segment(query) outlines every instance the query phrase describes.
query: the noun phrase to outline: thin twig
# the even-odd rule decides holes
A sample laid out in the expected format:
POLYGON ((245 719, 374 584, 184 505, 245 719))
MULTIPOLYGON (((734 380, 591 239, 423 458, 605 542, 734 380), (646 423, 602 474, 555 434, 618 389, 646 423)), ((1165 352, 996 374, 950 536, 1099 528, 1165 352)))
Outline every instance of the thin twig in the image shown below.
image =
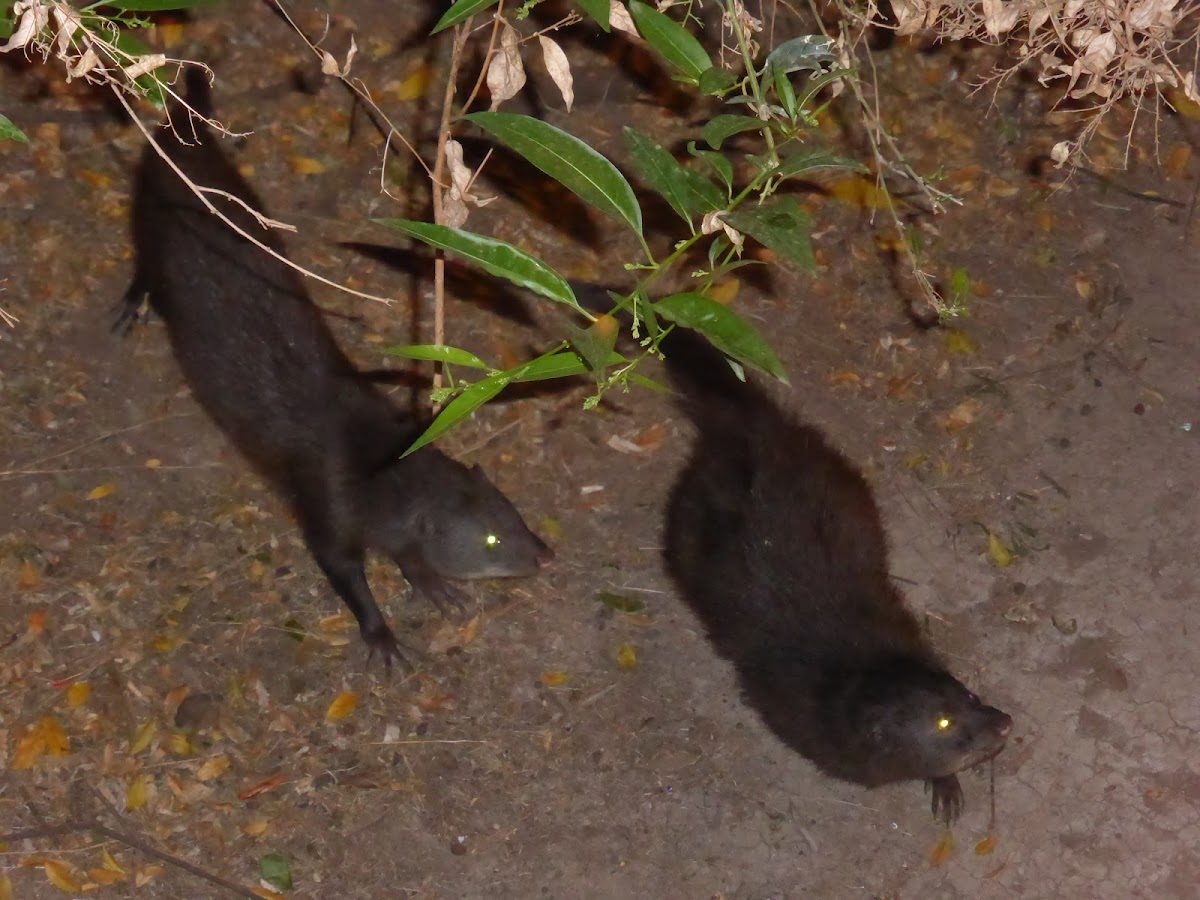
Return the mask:
MULTIPOLYGON (((162 159, 203 204, 207 211, 218 218, 228 227, 261 250, 292 269, 325 285, 361 298, 377 301, 389 306, 394 304, 394 300, 354 290, 315 273, 293 262, 280 253, 248 233, 215 207, 205 195, 206 191, 192 181, 168 155, 153 137, 129 104, 122 91, 113 86, 113 93, 146 139, 162 159)), ((270 221, 266 217, 255 213, 261 224, 270 221)))

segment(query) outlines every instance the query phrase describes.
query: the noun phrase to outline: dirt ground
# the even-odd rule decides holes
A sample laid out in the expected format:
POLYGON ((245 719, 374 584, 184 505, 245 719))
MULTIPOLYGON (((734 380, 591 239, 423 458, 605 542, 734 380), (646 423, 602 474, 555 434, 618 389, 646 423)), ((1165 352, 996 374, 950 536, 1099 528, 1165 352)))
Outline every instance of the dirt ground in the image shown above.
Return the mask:
MULTIPOLYGON (((0 304, 21 321, 0 338, 0 830, 44 829, 0 848, 0 866, 18 899, 77 895, 104 878, 105 852, 127 874, 93 896, 234 897, 213 876, 253 889, 264 857, 282 859, 301 898, 1193 898, 1200 880, 1200 798, 1196 515, 1200 319, 1193 309, 1200 268, 1187 211, 1196 179, 1186 121, 1169 116, 1134 137, 1126 172, 1121 120, 1091 148, 1098 176, 1040 171, 1034 164, 1067 129, 1044 92, 1014 83, 994 97, 969 86, 996 58, 988 47, 927 53, 901 45, 877 56, 888 122, 915 165, 965 201, 941 217, 920 216, 928 270, 948 284, 956 268, 971 278, 970 314, 947 329, 918 330, 908 319, 868 204, 812 193, 820 271, 815 279, 781 266, 742 287, 736 303, 771 335, 793 378, 780 400, 826 431, 874 482, 893 544, 893 573, 959 677, 1016 721, 1012 742, 996 762, 993 826, 987 770, 965 775, 966 811, 948 844, 916 783, 869 791, 823 778, 758 724, 663 573, 659 554, 662 502, 691 435, 665 397, 633 392, 585 413, 586 385, 494 405, 446 441, 446 450, 485 467, 559 553, 553 568, 534 580, 476 585, 477 618, 463 626, 410 603, 395 568, 373 565, 370 578, 388 614, 431 654, 416 676, 389 679, 367 656, 284 509, 190 401, 157 323, 122 341, 108 330, 130 273, 129 179, 141 138, 89 96, 16 59, 0 68, 0 108, 31 135, 31 144, 0 143, 0 304), (340 719, 326 714, 349 691, 358 706, 340 719), (606 594, 642 603, 639 613, 615 611, 606 594), (44 750, 17 768, 39 734, 44 750)), ((423 185, 397 161, 387 171, 398 202, 379 194, 380 139, 335 83, 319 87, 295 35, 257 4, 229 4, 183 29, 181 47, 216 68, 220 116, 233 130, 256 132, 231 148, 276 217, 301 227, 288 244, 295 259, 356 288, 401 298, 392 309, 314 286, 341 340, 363 365, 385 365, 379 346, 428 339, 431 286, 424 258, 347 246, 388 239, 362 225, 366 217, 422 215, 423 185)), ((526 170, 497 161, 480 188, 501 198, 470 224, 532 250, 577 278, 615 278, 627 247, 606 222, 576 223, 526 170)), ((622 161, 620 125, 632 121, 664 143, 695 133, 696 108, 665 107, 639 66, 607 62, 591 45, 572 43, 580 101, 569 117, 541 75, 528 91, 544 115, 622 161)), ((436 101, 404 97, 445 48, 394 15, 394 3, 330 3, 359 27, 359 74, 399 125, 429 136, 436 101)), ((563 319, 529 298, 507 299, 483 274, 453 270, 450 339, 504 365, 547 345, 563 319)))

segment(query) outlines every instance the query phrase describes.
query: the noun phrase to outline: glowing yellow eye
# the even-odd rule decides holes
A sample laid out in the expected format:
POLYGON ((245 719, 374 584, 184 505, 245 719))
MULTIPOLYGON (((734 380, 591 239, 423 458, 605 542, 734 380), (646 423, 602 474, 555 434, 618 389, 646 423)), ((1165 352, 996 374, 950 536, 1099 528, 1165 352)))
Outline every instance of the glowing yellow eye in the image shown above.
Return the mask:
POLYGON ((485 537, 485 542, 488 547, 496 547, 500 544, 500 540, 498 536, 494 534, 488 534, 486 538, 485 537))
POLYGON ((950 727, 953 723, 949 717, 943 716, 937 720, 937 728, 944 731, 950 727))

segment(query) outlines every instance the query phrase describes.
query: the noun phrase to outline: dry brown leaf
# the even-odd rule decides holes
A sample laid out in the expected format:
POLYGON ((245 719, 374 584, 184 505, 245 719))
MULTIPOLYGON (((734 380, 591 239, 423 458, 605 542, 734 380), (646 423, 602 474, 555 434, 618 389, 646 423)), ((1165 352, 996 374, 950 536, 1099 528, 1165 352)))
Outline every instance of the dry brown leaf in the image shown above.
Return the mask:
POLYGON ((239 793, 238 798, 242 800, 250 799, 259 795, 270 791, 284 783, 285 779, 282 774, 277 774, 239 793))
POLYGON ((88 877, 94 882, 105 887, 123 880, 128 876, 102 868, 94 867, 87 870, 88 877))
POLYGON ((666 427, 660 422, 655 422, 645 430, 634 436, 633 441, 642 451, 654 449, 661 445, 665 440, 668 434, 666 427))
POLYGON ((541 679, 544 685, 548 687, 558 687, 567 683, 571 677, 569 672, 559 670, 546 672, 542 674, 541 679))
POLYGON ((900 401, 910 399, 912 395, 911 387, 917 377, 916 373, 908 375, 895 377, 889 380, 887 388, 886 395, 889 399, 900 401))
POLYGON ((29 614, 26 631, 28 637, 33 638, 39 637, 45 632, 47 615, 45 609, 36 609, 29 614))
POLYGON ((477 639, 480 629, 482 620, 482 616, 478 614, 468 620, 458 629, 459 645, 464 647, 469 645, 477 639))
POLYGON ((859 384, 862 380, 858 374, 850 371, 841 371, 833 373, 828 376, 828 380, 833 384, 848 383, 859 384))
POLYGON ((34 563, 30 560, 26 560, 19 566, 17 584, 20 589, 30 591, 38 589, 41 585, 41 575, 34 563))
POLYGON ((493 55, 488 66, 486 81, 491 97, 490 109, 495 110, 503 102, 516 95, 525 84, 526 77, 519 51, 519 34, 507 21, 502 24, 500 47, 493 55))
POLYGON ((567 112, 570 112, 574 101, 573 80, 568 59, 559 45, 549 37, 539 34, 539 41, 547 70, 563 97, 567 112))
POLYGON ((967 398, 961 402, 946 415, 938 418, 939 425, 948 432, 953 432, 961 429, 973 423, 982 409, 982 404, 976 398, 967 398))
POLYGON ((953 854, 954 844, 952 831, 946 830, 932 848, 929 854, 929 863, 934 867, 939 867, 945 864, 953 854))
POLYGON ((975 854, 982 856, 991 855, 994 851, 997 845, 997 841, 994 835, 989 835, 976 844, 974 850, 975 854))
POLYGON ((139 888, 144 886, 154 879, 161 876, 165 873, 165 868, 158 865, 151 864, 143 867, 135 875, 134 882, 139 888))
POLYGON ((1192 149, 1190 144, 1184 143, 1178 143, 1171 148, 1164 166, 1166 172, 1169 177, 1178 179, 1186 176, 1192 157, 1192 149))
POLYGON ((615 30, 624 32, 640 39, 639 33, 628 10, 620 0, 610 0, 610 26, 615 30))

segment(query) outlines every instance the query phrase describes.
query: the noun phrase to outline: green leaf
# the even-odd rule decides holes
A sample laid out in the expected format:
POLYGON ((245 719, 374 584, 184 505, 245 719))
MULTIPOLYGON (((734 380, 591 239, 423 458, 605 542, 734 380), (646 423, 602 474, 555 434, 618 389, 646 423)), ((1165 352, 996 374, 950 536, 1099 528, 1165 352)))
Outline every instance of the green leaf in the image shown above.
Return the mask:
POLYGON ((686 169, 667 151, 647 136, 627 125, 623 130, 631 161, 640 176, 656 191, 666 199, 670 206, 692 227, 692 215, 703 215, 712 210, 723 208, 724 204, 720 190, 700 174, 686 169))
POLYGON ((523 115, 490 111, 470 114, 464 117, 479 126, 598 210, 628 225, 641 237, 642 231, 642 216, 633 191, 624 177, 610 161, 579 139, 545 122, 523 115))
POLYGON ((502 391, 512 381, 507 372, 499 372, 473 384, 457 396, 446 406, 425 431, 401 456, 407 456, 440 437, 502 391))
POLYGON ((269 883, 274 888, 281 891, 290 891, 293 886, 293 879, 290 864, 282 854, 267 854, 259 859, 259 870, 261 878, 269 883))
POLYGON ((778 168, 771 172, 772 176, 788 177, 822 168, 846 169, 861 173, 868 173, 868 169, 856 160, 835 154, 820 148, 802 147, 787 153, 781 161, 778 168))
POLYGON ((820 35, 807 35, 788 40, 776 47, 767 57, 766 64, 768 68, 777 68, 786 73, 802 70, 819 71, 825 64, 836 60, 836 55, 833 51, 833 39, 820 35))
POLYGON ((728 191, 732 190, 733 178, 733 166, 725 156, 715 151, 699 149, 694 141, 689 141, 687 148, 691 155, 705 162, 723 181, 728 191))
POLYGON ((771 65, 770 70, 773 77, 773 84, 775 92, 786 115, 793 123, 796 119, 798 110, 796 94, 786 70, 782 66, 776 65, 771 65))
POLYGON ((28 143, 30 139, 4 115, 0 113, 0 140, 11 140, 28 143))
POLYGON ((610 4, 609 0, 574 0, 578 5, 607 32, 611 31, 610 22, 610 4))
POLYGON ((438 21, 431 34, 435 34, 462 21, 495 4, 498 0, 457 0, 438 21))
POLYGON ((586 312, 580 308, 567 281, 552 268, 519 248, 500 240, 446 226, 400 219, 377 219, 376 221, 419 239, 434 247, 453 252, 478 265, 486 271, 547 298, 570 306, 587 316, 586 312))
POLYGON ((755 117, 722 114, 714 117, 705 124, 702 132, 705 140, 713 149, 719 150, 724 140, 733 135, 744 131, 761 129, 764 125, 763 121, 755 117))
MULTIPOLYGON (((680 293, 663 298, 654 304, 656 311, 663 317, 703 334, 717 349, 739 361, 753 366, 788 384, 786 371, 766 340, 749 322, 725 306, 703 295, 695 293, 680 293)), ((670 337, 665 342, 665 353, 670 354, 670 337)))
POLYGON ((791 197, 785 197, 757 207, 737 210, 725 216, 725 220, 735 229, 749 235, 773 251, 811 272, 815 271, 816 265, 810 240, 811 218, 791 197))
POLYGON ((585 374, 589 369, 578 353, 570 349, 565 349, 551 355, 540 357, 517 368, 513 382, 531 382, 585 374))
POLYGON ((616 611, 624 613, 639 613, 645 608, 644 602, 639 599, 606 591, 601 591, 596 598, 605 605, 616 611))
POLYGON ((603 372, 613 352, 618 330, 609 318, 610 327, 604 333, 594 325, 587 329, 581 329, 569 324, 565 324, 571 344, 593 372, 603 372))
POLYGON ((712 62, 701 44, 681 25, 666 15, 638 0, 630 0, 629 11, 640 33, 655 51, 681 72, 692 83, 698 83, 701 76, 712 67, 712 62))
POLYGON ((387 347, 382 351, 388 354, 418 360, 429 360, 490 371, 492 368, 476 356, 464 350, 446 345, 408 345, 387 347))
POLYGON ((703 73, 698 82, 698 88, 703 94, 719 96, 734 87, 737 83, 737 79, 731 72, 718 66, 712 66, 703 73))
MULTIPOLYGON (((539 381, 586 374, 594 371, 575 350, 566 349, 548 356, 543 356, 521 365, 509 371, 512 383, 539 381)), ((603 370, 616 365, 627 364, 630 360, 615 351, 608 351, 607 358, 599 368, 603 370)))
POLYGON ((829 84, 853 74, 855 70, 847 68, 843 69, 835 69, 809 79, 805 85, 803 94, 800 100, 800 105, 805 108, 819 91, 829 84))

